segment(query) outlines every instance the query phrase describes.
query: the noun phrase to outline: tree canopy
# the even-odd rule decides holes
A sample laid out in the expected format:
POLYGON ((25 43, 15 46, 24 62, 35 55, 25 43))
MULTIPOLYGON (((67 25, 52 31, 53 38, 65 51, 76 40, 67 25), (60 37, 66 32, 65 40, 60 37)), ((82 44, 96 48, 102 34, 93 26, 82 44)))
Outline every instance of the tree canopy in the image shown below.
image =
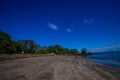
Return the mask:
POLYGON ((85 48, 81 49, 81 55, 87 55, 87 50, 88 49, 85 48))
POLYGON ((53 54, 51 53, 58 54, 74 54, 78 52, 77 49, 71 49, 65 48, 60 45, 56 44, 57 45, 47 46, 41 46, 37 44, 32 40, 17 40, 19 41, 12 40, 11 36, 8 34, 2 31, 0 31, 0 53, 11 54, 18 53, 22 54, 20 53, 27 53, 34 54, 32 53, 47 54, 53 54))

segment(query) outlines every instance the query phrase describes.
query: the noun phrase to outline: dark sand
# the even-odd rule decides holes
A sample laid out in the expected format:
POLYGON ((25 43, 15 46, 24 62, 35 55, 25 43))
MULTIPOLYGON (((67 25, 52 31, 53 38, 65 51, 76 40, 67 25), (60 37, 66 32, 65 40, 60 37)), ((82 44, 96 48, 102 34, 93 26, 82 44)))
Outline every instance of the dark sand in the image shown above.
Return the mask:
POLYGON ((42 57, 38 57, 28 58, 13 60, 1 61, 0 64, 0 80, 120 80, 120 68, 108 66, 93 62, 89 60, 85 59, 76 59, 75 57, 71 56, 46 56, 42 57))

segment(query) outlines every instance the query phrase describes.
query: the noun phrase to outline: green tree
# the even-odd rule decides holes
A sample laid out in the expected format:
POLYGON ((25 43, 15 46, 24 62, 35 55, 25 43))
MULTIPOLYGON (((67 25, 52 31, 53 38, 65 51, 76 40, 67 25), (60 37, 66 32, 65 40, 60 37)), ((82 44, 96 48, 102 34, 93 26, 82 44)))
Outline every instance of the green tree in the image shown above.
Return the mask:
POLYGON ((24 51, 26 53, 34 53, 35 51, 34 47, 35 48, 36 47, 34 41, 32 40, 18 40, 18 43, 21 47, 23 52, 24 51))
POLYGON ((35 44, 33 48, 34 53, 40 53, 40 51, 42 46, 41 46, 37 44, 35 44))
POLYGON ((13 52, 14 48, 13 47, 13 43, 11 37, 11 36, 4 32, 0 30, 0 53, 7 53, 11 54, 13 52))
POLYGON ((70 53, 73 54, 77 54, 78 52, 78 50, 76 49, 70 49, 70 53))
POLYGON ((88 49, 85 48, 81 49, 81 55, 87 55, 87 50, 88 49))
POLYGON ((11 36, 4 32, 0 30, 0 53, 7 53, 11 54, 16 53, 23 53, 21 52, 28 53, 34 53, 49 54, 47 53, 51 54, 49 53, 62 54, 67 54, 72 53, 73 54, 78 53, 77 49, 73 49, 69 50, 68 48, 65 48, 60 45, 56 44, 58 45, 48 46, 50 47, 43 46, 39 46, 41 45, 35 44, 36 43, 32 40, 21 40, 15 41, 11 39, 11 36))
POLYGON ((63 47, 60 45, 55 45, 54 48, 54 52, 57 54, 63 54, 63 47))
POLYGON ((48 49, 48 53, 53 53, 54 51, 54 46, 50 46, 46 49, 48 49))
POLYGON ((39 52, 42 54, 48 54, 49 52, 47 47, 45 46, 41 46, 39 52))
POLYGON ((56 44, 58 45, 49 46, 48 49, 49 54, 50 53, 61 54, 68 54, 69 53, 69 49, 68 48, 64 48, 60 45, 56 44))
POLYGON ((70 54, 70 52, 68 48, 63 48, 63 54, 70 54))

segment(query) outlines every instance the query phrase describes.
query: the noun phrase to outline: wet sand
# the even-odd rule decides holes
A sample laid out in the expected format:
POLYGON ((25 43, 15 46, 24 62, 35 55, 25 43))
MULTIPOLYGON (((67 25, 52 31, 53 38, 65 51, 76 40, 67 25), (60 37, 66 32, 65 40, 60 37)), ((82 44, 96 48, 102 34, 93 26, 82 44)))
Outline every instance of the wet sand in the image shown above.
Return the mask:
POLYGON ((73 56, 42 56, 44 57, 39 57, 27 58, 11 60, 3 61, 0 62, 0 80, 120 80, 120 68, 116 67, 108 66, 97 63, 94 62, 89 60, 80 58, 81 59, 77 59, 73 56))

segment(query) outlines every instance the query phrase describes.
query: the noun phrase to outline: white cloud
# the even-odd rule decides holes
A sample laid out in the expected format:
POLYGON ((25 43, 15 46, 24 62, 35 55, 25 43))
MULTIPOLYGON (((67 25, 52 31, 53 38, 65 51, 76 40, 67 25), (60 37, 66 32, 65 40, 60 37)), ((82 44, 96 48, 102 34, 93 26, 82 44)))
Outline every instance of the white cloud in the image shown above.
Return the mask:
POLYGON ((89 21, 86 19, 84 19, 83 22, 86 23, 89 21))
POLYGON ((84 19, 83 22, 85 23, 89 23, 90 24, 94 22, 94 19, 92 18, 90 19, 84 19))
POLYGON ((111 50, 115 50, 119 49, 120 51, 120 45, 119 44, 117 45, 107 46, 103 47, 95 48, 90 49, 90 51, 102 51, 111 50))
POLYGON ((71 32, 72 31, 69 27, 68 29, 67 27, 66 32, 71 32))
POLYGON ((56 30, 58 29, 58 26, 52 23, 48 23, 48 25, 51 29, 56 30))

